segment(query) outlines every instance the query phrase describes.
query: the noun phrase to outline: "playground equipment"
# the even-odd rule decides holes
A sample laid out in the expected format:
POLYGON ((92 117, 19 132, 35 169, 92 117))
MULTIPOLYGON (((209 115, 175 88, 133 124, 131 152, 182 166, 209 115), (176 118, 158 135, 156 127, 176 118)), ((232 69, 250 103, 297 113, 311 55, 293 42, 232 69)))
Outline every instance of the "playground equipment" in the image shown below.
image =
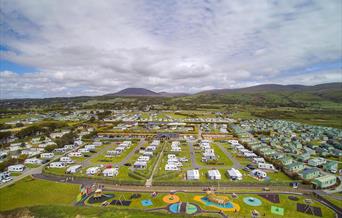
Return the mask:
POLYGON ((143 199, 145 200, 141 200, 141 202, 142 206, 146 207, 151 206, 153 205, 152 201, 149 199, 143 199))
POLYGON ((131 202, 130 200, 127 200, 124 194, 121 194, 118 199, 111 200, 113 201, 109 204, 120 206, 130 206, 131 202))
POLYGON ((88 186, 81 184, 80 187, 80 192, 77 197, 77 201, 78 203, 76 204, 80 205, 84 205, 85 200, 90 196, 93 191, 93 187, 92 186, 88 186))
POLYGON ((199 207, 197 205, 190 203, 179 202, 177 203, 176 203, 169 205, 168 209, 171 213, 178 214, 194 214, 200 211, 199 207))
POLYGON ((95 200, 97 198, 101 198, 102 196, 102 189, 99 189, 99 188, 95 190, 94 195, 95 200))
POLYGON ((218 204, 223 205, 229 202, 229 198, 225 196, 218 196, 213 192, 215 191, 207 191, 206 194, 207 199, 212 202, 218 204))
POLYGON ((178 196, 174 194, 169 194, 163 197, 163 201, 166 203, 172 204, 173 203, 179 202, 180 200, 179 196, 178 196))
POLYGON ((250 206, 260 206, 262 203, 260 199, 252 197, 246 197, 243 199, 244 203, 245 203, 250 206))
POLYGON ((231 194, 233 195, 231 195, 233 199, 237 199, 238 197, 238 195, 234 193, 231 194))
POLYGON ((236 212, 240 210, 240 208, 239 204, 231 202, 227 196, 220 196, 216 195, 213 191, 207 191, 205 196, 195 196, 194 199, 195 200, 200 202, 206 205, 207 206, 213 207, 223 211, 227 211, 236 212))
POLYGON ((252 210, 251 215, 252 218, 256 218, 260 217, 260 213, 256 210, 254 210, 256 209, 252 210))
POLYGON ((313 203, 312 199, 304 199, 304 203, 306 204, 303 212, 305 213, 314 214, 315 214, 314 208, 311 206, 313 203))
POLYGON ((275 206, 272 205, 271 208, 271 213, 276 214, 282 216, 284 215, 284 208, 282 208, 275 206))
POLYGON ((108 201, 104 201, 101 205, 103 207, 107 207, 110 203, 108 201))

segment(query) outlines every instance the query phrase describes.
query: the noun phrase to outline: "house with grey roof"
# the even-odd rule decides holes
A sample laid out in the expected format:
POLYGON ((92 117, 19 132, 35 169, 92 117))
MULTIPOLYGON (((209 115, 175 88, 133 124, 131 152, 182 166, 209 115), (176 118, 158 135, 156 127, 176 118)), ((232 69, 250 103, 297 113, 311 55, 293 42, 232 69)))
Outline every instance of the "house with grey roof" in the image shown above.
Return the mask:
POLYGON ((306 168, 302 170, 299 174, 304 180, 310 180, 320 176, 320 170, 317 168, 306 168))
POLYGON ((299 162, 294 162, 286 166, 286 170, 287 169, 292 172, 298 172, 304 169, 304 167, 305 167, 303 163, 299 162))

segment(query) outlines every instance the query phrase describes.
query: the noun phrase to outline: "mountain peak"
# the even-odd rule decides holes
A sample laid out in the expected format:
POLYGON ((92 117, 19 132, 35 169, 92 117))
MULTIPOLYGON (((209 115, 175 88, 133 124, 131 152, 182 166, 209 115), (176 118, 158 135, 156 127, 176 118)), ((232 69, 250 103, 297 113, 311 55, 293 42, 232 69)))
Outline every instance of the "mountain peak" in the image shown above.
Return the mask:
POLYGON ((133 88, 127 88, 115 93, 109 94, 107 95, 120 96, 160 96, 160 94, 144 88, 135 88, 131 87, 133 88))

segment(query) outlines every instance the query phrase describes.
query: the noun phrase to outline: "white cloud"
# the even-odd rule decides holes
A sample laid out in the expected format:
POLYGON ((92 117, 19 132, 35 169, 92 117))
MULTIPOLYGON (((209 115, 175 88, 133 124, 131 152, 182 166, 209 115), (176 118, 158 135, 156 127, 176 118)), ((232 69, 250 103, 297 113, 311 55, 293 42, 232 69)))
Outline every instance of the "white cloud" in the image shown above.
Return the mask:
POLYGON ((81 0, 72 2, 68 1, 1 0, 1 24, 2 43, 10 49, 1 53, 1 58, 17 63, 35 67, 37 72, 22 74, 11 72, 1 72, 1 98, 22 97, 40 97, 70 95, 97 95, 115 91, 128 87, 143 87, 158 91, 184 91, 193 92, 211 88, 221 88, 238 87, 267 82, 284 83, 285 81, 306 84, 313 83, 341 81, 338 75, 342 71, 335 71, 334 76, 323 68, 319 70, 325 79, 321 80, 312 78, 310 74, 304 74, 296 77, 287 73, 290 69, 304 68, 315 64, 341 60, 342 47, 341 42, 341 1, 274 1, 207 1, 103 1, 81 0))

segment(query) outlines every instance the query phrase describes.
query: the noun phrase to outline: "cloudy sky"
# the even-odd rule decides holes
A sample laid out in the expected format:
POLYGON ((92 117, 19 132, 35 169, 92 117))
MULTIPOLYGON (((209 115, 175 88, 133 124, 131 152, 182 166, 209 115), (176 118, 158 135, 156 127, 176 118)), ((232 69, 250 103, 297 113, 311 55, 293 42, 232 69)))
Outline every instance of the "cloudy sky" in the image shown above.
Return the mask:
POLYGON ((338 0, 292 0, 280 1, 218 0, 214 1, 162 0, 51 0, 0 0, 0 47, 1 55, 0 78, 1 98, 45 97, 87 95, 99 95, 113 92, 129 87, 141 87, 159 91, 182 92, 194 92, 215 88, 234 88, 266 83, 293 84, 304 84, 309 85, 330 82, 342 82, 342 1, 338 0))

